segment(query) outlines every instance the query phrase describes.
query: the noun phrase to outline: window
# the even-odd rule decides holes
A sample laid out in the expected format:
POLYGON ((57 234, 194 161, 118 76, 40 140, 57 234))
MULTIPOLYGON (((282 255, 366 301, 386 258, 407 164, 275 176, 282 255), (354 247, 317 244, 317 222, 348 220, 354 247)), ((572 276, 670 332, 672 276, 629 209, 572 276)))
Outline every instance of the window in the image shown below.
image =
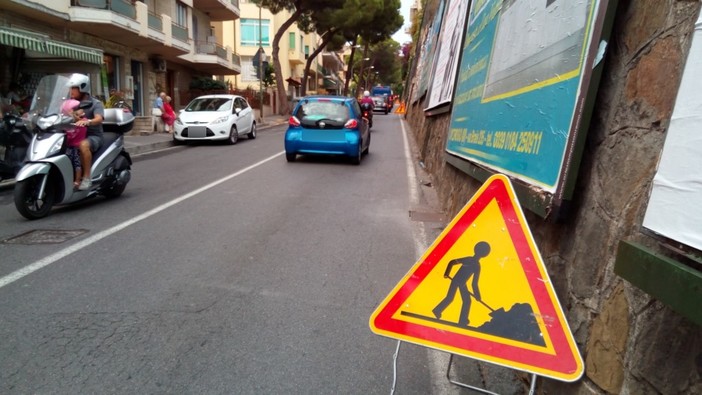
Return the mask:
POLYGON ((176 4, 176 10, 175 23, 180 26, 183 27, 187 27, 187 6, 179 1, 177 1, 176 4))
POLYGON ((304 48, 305 59, 308 59, 310 51, 310 49, 308 45, 305 45, 304 48))
POLYGON ((243 110, 249 107, 246 101, 242 98, 236 98, 235 101, 235 108, 237 108, 243 110))
POLYGON ((269 35, 269 20, 265 19, 261 19, 260 30, 259 27, 259 19, 249 19, 243 18, 240 20, 241 32, 241 46, 259 46, 259 29, 261 33, 261 45, 266 46, 270 45, 269 35))
POLYGON ((289 50, 295 50, 295 34, 294 32, 290 32, 289 35, 289 50))

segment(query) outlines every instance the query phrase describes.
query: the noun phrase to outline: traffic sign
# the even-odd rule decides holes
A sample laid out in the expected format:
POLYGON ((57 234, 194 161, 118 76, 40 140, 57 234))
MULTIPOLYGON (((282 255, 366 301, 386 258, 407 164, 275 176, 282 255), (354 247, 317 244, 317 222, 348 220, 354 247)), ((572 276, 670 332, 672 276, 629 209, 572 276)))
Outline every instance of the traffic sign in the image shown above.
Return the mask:
POLYGON ((373 313, 370 319, 371 330, 377 334, 568 382, 578 380, 584 372, 582 360, 543 262, 509 179, 499 173, 487 180, 483 185, 373 313))

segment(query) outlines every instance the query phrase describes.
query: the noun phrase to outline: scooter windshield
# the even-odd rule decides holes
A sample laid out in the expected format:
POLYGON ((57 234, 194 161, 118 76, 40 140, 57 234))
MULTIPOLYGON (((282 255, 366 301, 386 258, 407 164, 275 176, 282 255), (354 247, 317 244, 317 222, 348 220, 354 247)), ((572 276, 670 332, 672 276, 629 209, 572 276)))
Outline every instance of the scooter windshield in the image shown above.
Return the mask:
POLYGON ((40 129, 46 129, 50 126, 62 123, 61 107, 63 103, 68 97, 70 92, 67 86, 69 79, 68 75, 55 74, 46 76, 41 79, 37 87, 30 109, 30 117, 33 127, 38 125, 40 129))

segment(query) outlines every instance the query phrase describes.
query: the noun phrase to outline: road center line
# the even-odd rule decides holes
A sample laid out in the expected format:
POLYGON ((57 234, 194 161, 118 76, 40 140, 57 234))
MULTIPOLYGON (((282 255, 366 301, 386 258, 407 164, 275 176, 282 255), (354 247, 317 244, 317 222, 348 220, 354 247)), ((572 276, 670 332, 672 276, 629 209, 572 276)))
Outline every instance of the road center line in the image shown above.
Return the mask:
POLYGON ((172 200, 105 230, 99 232, 68 247, 13 272, 1 278, 0 279, 0 288, 10 284, 30 274, 97 242, 130 226, 138 222, 148 218, 175 205, 247 172, 272 160, 282 155, 285 151, 282 151, 236 172, 192 191, 178 198, 172 200))

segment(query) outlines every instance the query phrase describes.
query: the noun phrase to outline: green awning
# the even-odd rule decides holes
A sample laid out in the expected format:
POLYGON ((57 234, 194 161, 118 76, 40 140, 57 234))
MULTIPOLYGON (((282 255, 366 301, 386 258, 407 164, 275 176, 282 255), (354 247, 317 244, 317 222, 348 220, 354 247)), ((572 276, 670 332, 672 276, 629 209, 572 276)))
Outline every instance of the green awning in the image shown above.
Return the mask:
POLYGON ((102 50, 54 41, 46 41, 46 52, 52 55, 73 59, 89 63, 92 63, 100 65, 103 63, 103 54, 102 50))
POLYGON ((44 52, 44 44, 45 38, 41 35, 31 33, 18 30, 0 27, 0 44, 41 52, 44 52))
POLYGON ((11 46, 64 58, 74 59, 84 62, 102 65, 103 61, 103 50, 52 40, 46 35, 12 28, 0 27, 0 44, 11 46))

